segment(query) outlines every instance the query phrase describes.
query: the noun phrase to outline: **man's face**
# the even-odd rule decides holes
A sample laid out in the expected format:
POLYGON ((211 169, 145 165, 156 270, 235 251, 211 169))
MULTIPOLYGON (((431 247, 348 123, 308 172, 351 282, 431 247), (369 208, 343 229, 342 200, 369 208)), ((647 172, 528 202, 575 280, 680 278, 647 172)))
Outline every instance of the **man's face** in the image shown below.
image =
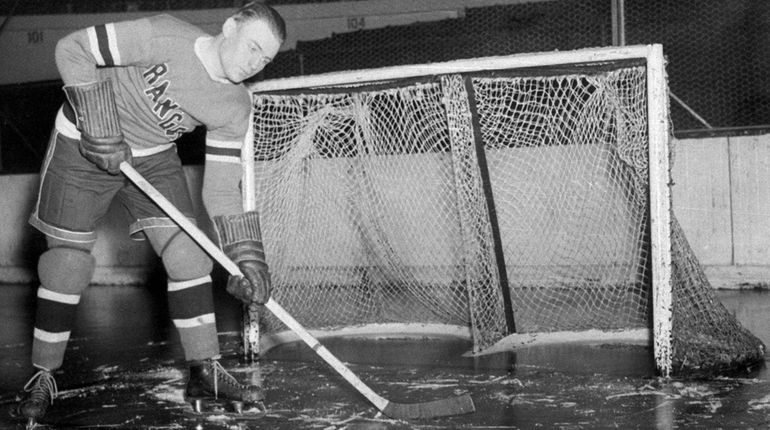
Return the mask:
POLYGON ((273 33, 265 22, 255 19, 243 21, 239 23, 231 18, 225 24, 223 28, 224 39, 219 51, 220 63, 227 79, 234 83, 239 83, 259 73, 277 54, 280 48, 281 42, 273 33))

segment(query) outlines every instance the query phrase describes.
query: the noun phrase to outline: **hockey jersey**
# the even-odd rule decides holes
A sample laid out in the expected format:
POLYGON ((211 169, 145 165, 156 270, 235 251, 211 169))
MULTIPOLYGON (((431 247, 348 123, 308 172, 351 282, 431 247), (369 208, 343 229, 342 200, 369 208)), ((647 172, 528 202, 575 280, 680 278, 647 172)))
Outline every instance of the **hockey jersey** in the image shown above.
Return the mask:
MULTIPOLYGON (((227 215, 243 212, 240 191, 242 145, 249 144, 251 108, 250 94, 244 85, 214 79, 206 70, 197 53, 201 38, 212 37, 195 26, 167 14, 142 19, 98 25, 74 32, 59 41, 56 51, 56 63, 65 85, 74 85, 106 79, 112 79, 120 123, 125 139, 135 157, 147 156, 171 148, 174 140, 198 126, 206 128, 206 154, 203 197, 210 216, 227 215)), ((73 129, 74 117, 66 104, 57 121, 57 128, 73 129)))

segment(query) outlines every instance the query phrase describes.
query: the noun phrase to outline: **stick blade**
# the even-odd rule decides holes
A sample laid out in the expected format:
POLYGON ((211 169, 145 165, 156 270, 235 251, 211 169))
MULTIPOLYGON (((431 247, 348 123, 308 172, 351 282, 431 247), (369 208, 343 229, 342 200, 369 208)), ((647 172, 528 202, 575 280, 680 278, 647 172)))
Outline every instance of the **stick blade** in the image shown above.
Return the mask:
POLYGON ((392 418, 397 419, 409 420, 418 419, 426 419, 447 416, 466 414, 475 412, 475 407, 469 394, 456 397, 436 400, 428 402, 408 404, 403 404, 390 402, 382 409, 382 413, 392 418))

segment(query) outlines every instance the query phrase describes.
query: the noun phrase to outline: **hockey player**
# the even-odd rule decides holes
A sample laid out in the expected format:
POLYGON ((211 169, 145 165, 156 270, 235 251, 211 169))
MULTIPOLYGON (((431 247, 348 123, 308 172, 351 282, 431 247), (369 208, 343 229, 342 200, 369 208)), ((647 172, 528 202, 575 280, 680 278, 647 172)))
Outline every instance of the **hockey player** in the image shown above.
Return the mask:
POLYGON ((41 418, 58 393, 53 371, 61 367, 80 297, 92 278, 96 261, 91 253, 96 240, 95 225, 117 197, 135 221, 130 228, 131 237, 146 239, 162 260, 168 278, 167 291, 170 315, 178 331, 190 374, 186 389, 188 398, 217 397, 250 404, 263 398, 261 387, 242 385, 221 366, 211 286, 212 261, 171 219, 119 173, 120 162, 128 162, 187 216, 194 217, 193 206, 173 140, 201 125, 207 129, 203 200, 224 251, 237 263, 245 277, 229 277, 227 291, 245 302, 266 303, 270 294, 269 276, 262 246, 257 213, 243 211, 239 185, 241 148, 250 133, 250 95, 242 82, 260 72, 276 55, 285 38, 285 23, 275 10, 261 3, 249 2, 223 23, 221 33, 212 36, 192 25, 168 15, 93 26, 70 34, 58 42, 55 55, 67 100, 58 113, 41 172, 40 193, 29 222, 46 236, 48 248, 40 257, 38 265, 39 281, 31 361, 35 371, 16 410, 32 424, 41 418))

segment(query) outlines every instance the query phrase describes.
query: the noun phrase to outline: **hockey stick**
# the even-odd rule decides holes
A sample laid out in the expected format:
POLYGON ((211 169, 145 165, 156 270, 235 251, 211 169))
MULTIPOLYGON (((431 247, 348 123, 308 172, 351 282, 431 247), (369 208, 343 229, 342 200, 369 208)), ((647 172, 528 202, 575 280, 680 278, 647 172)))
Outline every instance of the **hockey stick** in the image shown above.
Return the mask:
MULTIPOLYGON (((264 304, 271 312, 293 331, 314 351, 386 416, 397 419, 423 419, 471 413, 476 411, 471 397, 467 394, 458 397, 442 399, 422 403, 404 404, 391 402, 376 393, 362 381, 346 366, 279 305, 276 301, 271 298, 264 304)), ((231 275, 242 276, 240 269, 218 246, 145 179, 129 163, 123 162, 120 166, 121 171, 152 200, 216 261, 226 269, 231 275)))

